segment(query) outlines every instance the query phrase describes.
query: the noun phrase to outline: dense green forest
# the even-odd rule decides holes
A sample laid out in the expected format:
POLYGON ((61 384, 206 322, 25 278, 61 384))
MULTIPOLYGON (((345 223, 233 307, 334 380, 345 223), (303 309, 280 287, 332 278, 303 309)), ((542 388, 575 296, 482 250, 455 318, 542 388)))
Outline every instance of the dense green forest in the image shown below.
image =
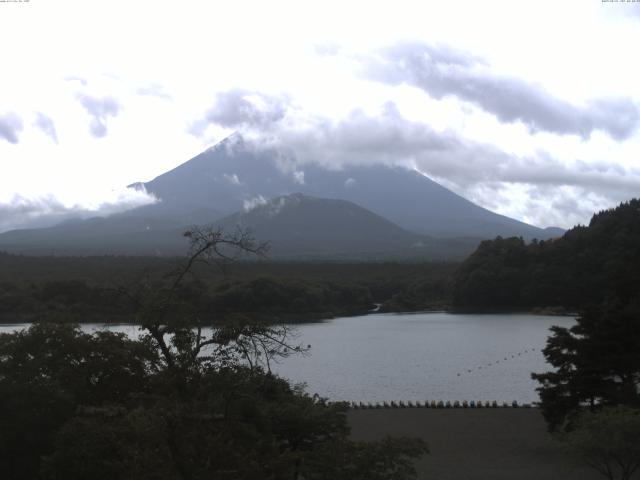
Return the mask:
POLYGON ((588 226, 578 226, 566 232, 563 237, 546 241, 533 241, 527 245, 521 238, 500 238, 482 242, 478 248, 460 267, 455 275, 453 286, 453 306, 460 309, 528 309, 534 307, 558 306, 573 311, 587 304, 597 304, 613 293, 624 301, 640 293, 640 200, 634 199, 615 208, 597 213, 592 218, 588 226))
MULTIPOLYGON (((431 262, 401 263, 396 262, 368 263, 278 262, 266 260, 228 262, 217 262, 213 269, 205 265, 195 265, 181 292, 187 298, 196 298, 203 315, 216 316, 239 313, 248 314, 276 322, 294 322, 334 316, 366 313, 381 303, 381 311, 403 311, 444 308, 450 304, 450 278, 458 264, 431 262)), ((123 322, 134 321, 135 306, 129 298, 141 289, 160 282, 178 267, 183 259, 170 258, 104 256, 96 257, 32 257, 0 253, 0 321, 8 321, 64 318, 72 322, 109 321, 123 322)))

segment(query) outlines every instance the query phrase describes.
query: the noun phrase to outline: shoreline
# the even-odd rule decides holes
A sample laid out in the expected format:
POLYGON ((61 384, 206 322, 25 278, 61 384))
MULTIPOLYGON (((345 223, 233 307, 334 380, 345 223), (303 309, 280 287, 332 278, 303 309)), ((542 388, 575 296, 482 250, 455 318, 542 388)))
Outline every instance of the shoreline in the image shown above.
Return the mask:
MULTIPOLYGON (((485 311, 462 310, 448 309, 404 311, 382 311, 378 310, 353 312, 339 312, 334 314, 330 312, 313 312, 302 314, 279 314, 280 321, 268 322, 274 325, 283 324, 291 325, 302 324, 320 323, 338 318, 344 318, 374 315, 402 315, 435 314, 444 313, 454 315, 490 315, 515 314, 560 317, 578 317, 578 312, 554 312, 546 310, 538 310, 534 309, 528 310, 507 310, 485 311)), ((95 314, 93 318, 88 314, 89 319, 85 321, 75 321, 71 320, 63 323, 84 324, 127 325, 138 325, 138 322, 126 321, 126 315, 105 315, 95 314)), ((3 313, 0 317, 0 325, 25 324, 33 323, 40 320, 42 313, 34 314, 18 313, 14 315, 3 313)))

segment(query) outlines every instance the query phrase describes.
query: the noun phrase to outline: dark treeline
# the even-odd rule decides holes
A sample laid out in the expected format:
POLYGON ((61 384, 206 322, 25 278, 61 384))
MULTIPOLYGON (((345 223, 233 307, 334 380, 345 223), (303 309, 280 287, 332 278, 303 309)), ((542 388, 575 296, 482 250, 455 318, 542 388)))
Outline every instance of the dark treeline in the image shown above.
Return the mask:
MULTIPOLYGON (((402 311, 444 308, 450 304, 451 293, 449 280, 457 265, 449 263, 346 263, 247 261, 234 263, 231 269, 220 263, 218 268, 196 267, 181 291, 185 298, 198 298, 198 305, 205 314, 213 312, 218 316, 241 313, 273 321, 301 321, 334 316, 367 313, 377 303, 382 304, 382 311, 402 311)), ((123 292, 131 292, 160 281, 173 271, 182 259, 107 256, 99 257, 35 257, 0 254, 0 320, 8 321, 63 318, 75 322, 108 321, 133 322, 135 307, 123 292)))
POLYGON ((588 304, 597 304, 612 295, 624 301, 638 294, 640 287, 640 200, 634 199, 610 210, 603 211, 594 215, 588 226, 578 226, 568 231, 562 238, 546 241, 534 241, 527 245, 521 238, 503 238, 482 242, 478 249, 461 265, 455 276, 453 291, 453 303, 456 308, 495 309, 524 308, 558 306, 573 310, 588 304))

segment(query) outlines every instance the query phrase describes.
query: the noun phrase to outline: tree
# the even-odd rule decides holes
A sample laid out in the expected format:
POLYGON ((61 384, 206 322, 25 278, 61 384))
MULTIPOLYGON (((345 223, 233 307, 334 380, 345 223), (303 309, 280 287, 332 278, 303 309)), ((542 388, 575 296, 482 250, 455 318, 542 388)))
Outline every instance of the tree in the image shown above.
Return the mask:
POLYGON ((575 429, 561 437, 569 450, 578 456, 587 464, 610 480, 629 480, 640 465, 640 410, 623 407, 601 409, 597 412, 586 412, 578 418, 575 429))
POLYGON ((150 390, 150 376, 158 370, 158 358, 156 352, 143 343, 128 339, 122 334, 99 332, 92 335, 81 332, 77 326, 66 324, 36 323, 26 331, 0 335, 0 462, 4 479, 32 479, 37 477, 41 457, 51 454, 55 437, 59 429, 75 416, 79 406, 100 406, 127 401, 134 394, 139 395, 150 390))
POLYGON ((532 378, 541 383, 539 388, 542 410, 551 430, 559 428, 571 429, 575 418, 585 408, 596 410, 604 406, 624 405, 634 407, 640 407, 640 311, 640 300, 625 302, 615 299, 611 299, 603 305, 584 309, 574 326, 570 328, 552 327, 553 335, 548 339, 544 354, 550 364, 557 369, 552 372, 532 374, 532 378))
POLYGON ((412 459, 426 452, 426 446, 421 440, 387 439, 381 442, 359 443, 350 441, 346 416, 347 404, 331 404, 316 396, 309 395, 269 372, 270 360, 304 350, 292 344, 289 328, 269 325, 242 316, 215 318, 201 305, 198 284, 194 277, 196 265, 232 259, 247 252, 259 254, 265 250, 242 231, 229 236, 220 231, 194 229, 187 233, 192 245, 184 264, 158 284, 143 284, 139 291, 122 290, 136 308, 142 331, 139 341, 110 333, 83 334, 76 325, 39 323, 20 333, 0 335, 0 463, 4 479, 79 480, 89 478, 117 480, 182 480, 216 478, 221 480, 365 478, 404 480, 416 477, 412 459), (351 477, 339 472, 360 472, 351 477), (352 452, 333 456, 329 452, 352 452))
POLYGON ((461 264, 454 278, 453 293, 453 305, 459 308, 511 308, 561 306, 572 311, 593 303, 599 304, 614 295, 625 303, 635 298, 640 290, 640 199, 633 199, 614 208, 594 215, 588 226, 577 226, 568 231, 560 238, 526 244, 522 239, 512 238, 483 241, 474 253, 461 264))

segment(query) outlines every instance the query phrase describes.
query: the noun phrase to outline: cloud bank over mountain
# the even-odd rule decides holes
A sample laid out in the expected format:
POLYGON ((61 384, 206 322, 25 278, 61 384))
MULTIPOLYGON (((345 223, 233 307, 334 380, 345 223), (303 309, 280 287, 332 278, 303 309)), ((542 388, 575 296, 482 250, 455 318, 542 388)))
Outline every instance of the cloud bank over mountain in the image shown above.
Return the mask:
POLYGON ((49 22, 60 13, 54 3, 40 2, 24 9, 0 16, 0 40, 15 47, 4 52, 0 91, 8 93, 0 99, 0 204, 7 205, 15 195, 35 201, 51 195, 64 205, 94 206, 102 201, 96 194, 156 176, 173 168, 236 131, 266 147, 279 147, 281 168, 295 175, 301 185, 306 181, 299 165, 313 161, 334 169, 346 164, 401 164, 415 168, 480 205, 533 224, 570 226, 588 221, 592 211, 610 207, 640 192, 640 93, 640 72, 633 61, 640 39, 637 4, 577 0, 530 2, 461 2, 432 4, 400 0, 391 4, 368 4, 366 17, 359 5, 328 0, 319 9, 291 1, 274 4, 233 2, 214 5, 199 1, 180 11, 167 4, 153 3, 153 23, 145 2, 125 6, 77 4, 72 17, 49 22))
MULTIPOLYGON (((344 117, 337 119, 310 114, 298 108, 290 99, 254 92, 232 90, 220 94, 193 131, 196 135, 203 131, 207 123, 234 129, 264 148, 277 148, 287 153, 282 160, 283 169, 296 170, 300 164, 314 162, 335 170, 347 165, 370 164, 402 165, 412 167, 477 203, 499 211, 501 203, 517 200, 522 206, 521 214, 532 223, 543 226, 556 225, 570 226, 585 221, 601 202, 615 202, 630 198, 640 192, 640 169, 629 168, 608 160, 589 162, 578 159, 558 159, 549 152, 541 150, 529 155, 520 155, 505 151, 494 145, 471 140, 452 130, 437 131, 426 123, 412 120, 403 115, 395 103, 387 102, 376 112, 371 113, 356 109, 344 117)), ((445 53, 439 51, 435 58, 444 58, 445 53)), ((446 58, 456 58, 449 54, 446 58)))
POLYGON ((35 228, 49 226, 67 220, 82 219, 97 216, 105 216, 142 206, 154 204, 157 199, 143 191, 130 188, 112 192, 109 198, 95 205, 66 205, 54 196, 50 195, 34 198, 28 198, 20 196, 14 196, 9 202, 0 202, 0 232, 20 228, 35 228))

